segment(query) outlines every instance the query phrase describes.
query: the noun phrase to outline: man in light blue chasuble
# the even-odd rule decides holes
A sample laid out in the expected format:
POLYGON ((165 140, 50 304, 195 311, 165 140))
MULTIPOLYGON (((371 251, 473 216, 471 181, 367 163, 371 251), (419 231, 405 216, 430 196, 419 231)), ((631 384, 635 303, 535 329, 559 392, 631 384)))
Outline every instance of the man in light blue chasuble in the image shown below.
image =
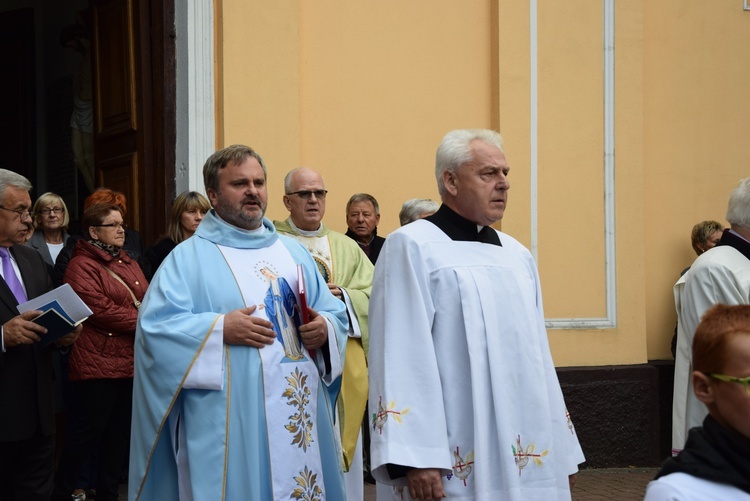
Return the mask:
POLYGON ((174 248, 154 277, 141 307, 136 337, 133 419, 128 499, 151 500, 345 499, 341 455, 333 434, 333 410, 340 383, 348 325, 345 304, 333 297, 309 253, 293 239, 279 235, 264 215, 267 204, 266 169, 260 156, 248 146, 232 145, 211 155, 204 166, 205 189, 213 208, 202 221, 194 236, 174 248), (301 326, 299 308, 298 265, 302 267, 310 322, 301 326))

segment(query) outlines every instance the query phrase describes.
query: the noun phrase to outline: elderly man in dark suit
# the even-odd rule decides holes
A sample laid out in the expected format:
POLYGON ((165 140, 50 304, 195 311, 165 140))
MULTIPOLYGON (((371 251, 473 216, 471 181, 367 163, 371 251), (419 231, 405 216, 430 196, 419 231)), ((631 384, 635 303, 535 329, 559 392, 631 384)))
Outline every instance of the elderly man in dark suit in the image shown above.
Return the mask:
MULTIPOLYGON (((44 262, 37 252, 22 245, 31 217, 29 210, 31 203, 29 192, 31 185, 27 179, 11 171, 0 169, 0 270, 0 320, 2 331, 0 337, 0 497, 3 501, 20 500, 48 500, 51 492, 53 479, 54 438, 53 375, 50 352, 54 347, 41 347, 39 341, 47 330, 31 321, 40 311, 32 311, 20 315, 16 305, 49 291, 52 285, 44 262)), ((58 340, 57 346, 73 344, 80 328, 58 340)))

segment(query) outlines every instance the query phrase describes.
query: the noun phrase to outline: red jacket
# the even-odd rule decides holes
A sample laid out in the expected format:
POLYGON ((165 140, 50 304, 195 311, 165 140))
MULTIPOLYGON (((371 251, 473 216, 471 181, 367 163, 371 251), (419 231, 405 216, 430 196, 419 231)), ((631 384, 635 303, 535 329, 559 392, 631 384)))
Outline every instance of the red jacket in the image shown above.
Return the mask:
POLYGON ((110 274, 105 267, 117 274, 130 288, 138 301, 142 301, 148 284, 137 262, 131 259, 125 251, 121 250, 119 256, 115 257, 84 240, 79 240, 76 245, 72 258, 65 272, 64 279, 94 313, 83 323, 83 329, 72 350, 69 364, 69 379, 76 381, 91 379, 133 378, 134 340, 138 311, 127 288, 110 274))

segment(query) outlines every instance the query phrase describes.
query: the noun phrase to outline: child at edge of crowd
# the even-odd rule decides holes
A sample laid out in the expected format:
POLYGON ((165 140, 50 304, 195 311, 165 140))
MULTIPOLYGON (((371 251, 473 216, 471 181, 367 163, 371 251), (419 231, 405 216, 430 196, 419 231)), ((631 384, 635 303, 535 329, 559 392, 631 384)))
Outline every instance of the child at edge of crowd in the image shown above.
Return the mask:
POLYGON ((684 449, 678 456, 668 459, 654 480, 647 487, 645 501, 736 500, 750 500, 750 305, 727 306, 719 304, 707 311, 697 329, 692 347, 693 367, 692 377, 695 395, 708 409, 709 414, 705 419, 702 426, 691 429, 684 449))

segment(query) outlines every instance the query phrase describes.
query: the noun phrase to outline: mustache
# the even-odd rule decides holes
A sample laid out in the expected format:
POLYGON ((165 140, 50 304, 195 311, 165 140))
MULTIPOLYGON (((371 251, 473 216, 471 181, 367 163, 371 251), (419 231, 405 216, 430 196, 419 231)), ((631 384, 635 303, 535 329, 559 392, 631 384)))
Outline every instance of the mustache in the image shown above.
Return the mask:
POLYGON ((261 201, 259 197, 251 195, 247 197, 242 200, 242 204, 251 203, 255 203, 259 205, 261 205, 261 201))

